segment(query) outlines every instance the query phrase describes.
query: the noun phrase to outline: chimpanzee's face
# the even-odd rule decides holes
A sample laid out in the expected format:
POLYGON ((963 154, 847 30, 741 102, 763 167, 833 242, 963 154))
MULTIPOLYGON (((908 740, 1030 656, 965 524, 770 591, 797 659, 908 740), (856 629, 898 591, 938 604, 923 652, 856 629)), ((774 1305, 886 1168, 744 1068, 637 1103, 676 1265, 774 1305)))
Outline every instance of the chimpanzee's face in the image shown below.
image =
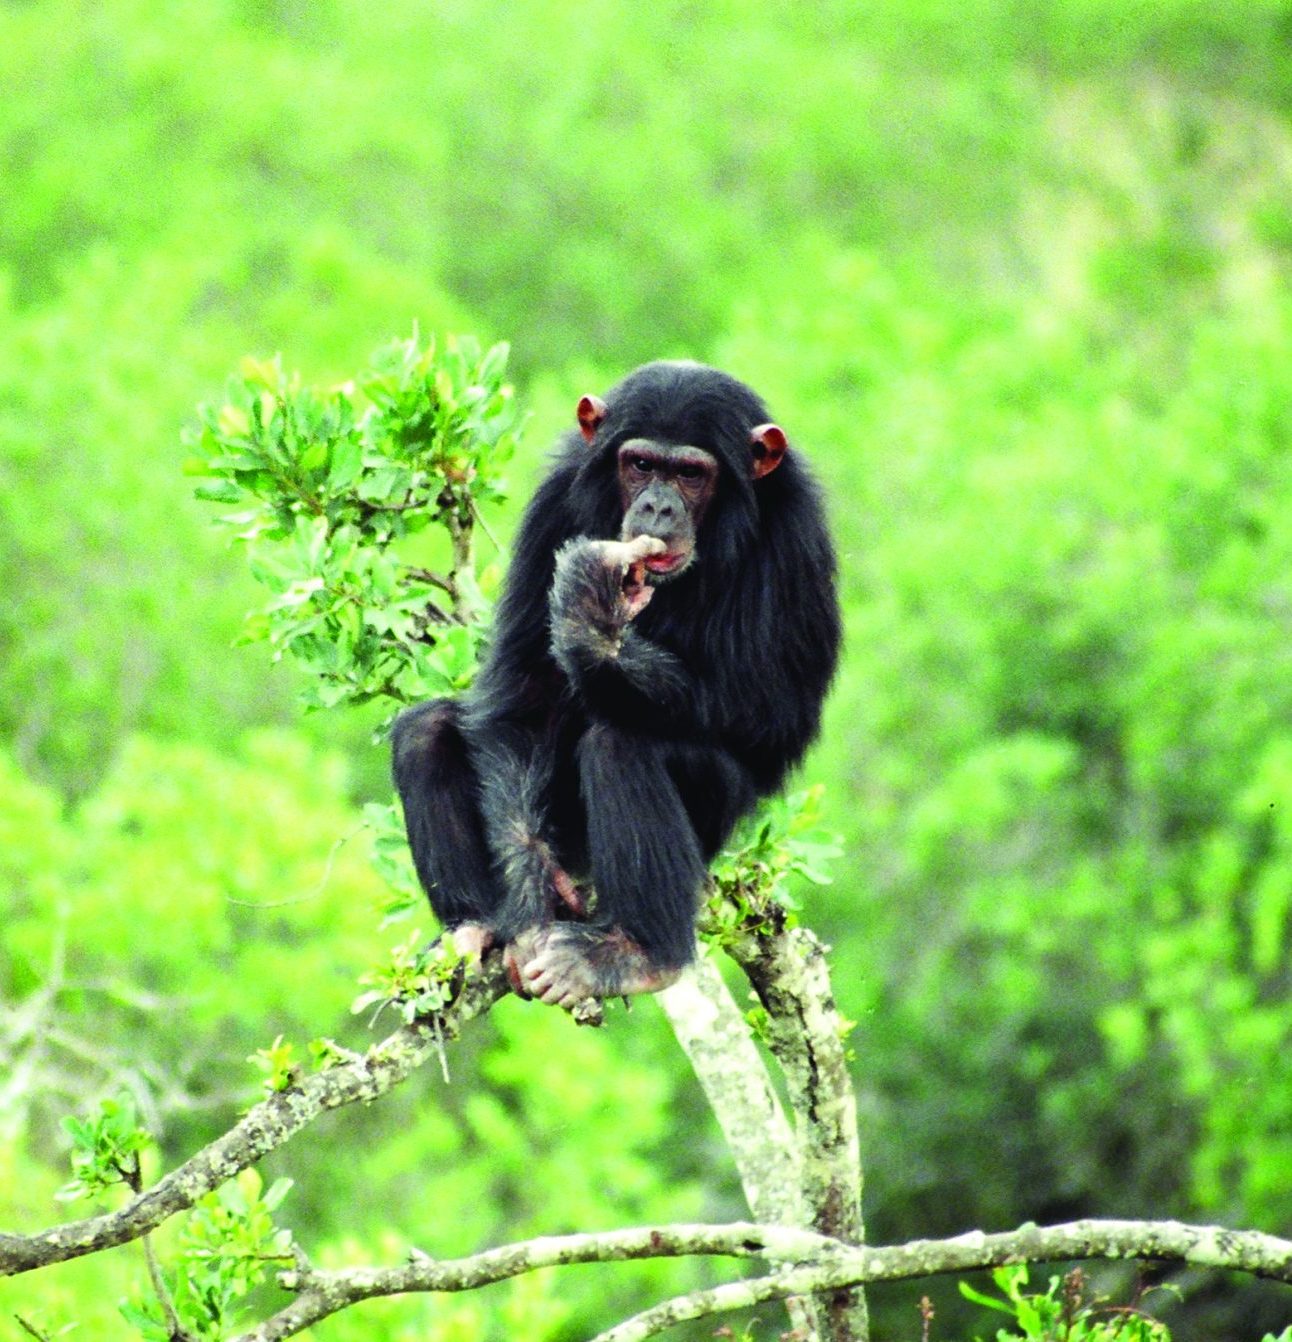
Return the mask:
POLYGON ((627 541, 646 534, 662 541, 668 549, 645 560, 647 582, 655 585, 678 576, 688 568, 694 557, 697 532, 718 485, 718 462, 712 454, 694 446, 665 444, 639 438, 625 441, 618 451, 618 476, 623 514, 621 539, 627 541))

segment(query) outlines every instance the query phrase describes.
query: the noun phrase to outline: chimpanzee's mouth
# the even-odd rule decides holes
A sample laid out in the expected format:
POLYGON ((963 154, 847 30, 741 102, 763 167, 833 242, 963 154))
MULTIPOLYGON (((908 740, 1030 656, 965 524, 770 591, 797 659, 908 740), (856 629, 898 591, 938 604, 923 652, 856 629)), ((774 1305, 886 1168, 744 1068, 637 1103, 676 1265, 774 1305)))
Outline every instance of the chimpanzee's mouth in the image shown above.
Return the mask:
POLYGON ((644 562, 647 570, 650 574, 657 576, 671 576, 681 572, 690 562, 692 551, 688 549, 683 551, 666 553, 646 557, 644 562))

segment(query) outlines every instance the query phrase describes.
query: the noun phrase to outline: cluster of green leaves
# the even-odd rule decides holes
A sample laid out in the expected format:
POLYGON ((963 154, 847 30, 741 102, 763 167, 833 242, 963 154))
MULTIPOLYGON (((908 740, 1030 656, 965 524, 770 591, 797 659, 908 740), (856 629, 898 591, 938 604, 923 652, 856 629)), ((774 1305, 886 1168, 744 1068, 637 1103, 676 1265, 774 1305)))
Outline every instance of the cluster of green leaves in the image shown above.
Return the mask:
POLYGON ((128 1092, 101 1100, 97 1113, 91 1119, 81 1119, 69 1114, 62 1121, 63 1129, 71 1140, 71 1160, 74 1178, 58 1192, 60 1200, 99 1196, 122 1185, 138 1191, 141 1177, 140 1153, 151 1145, 152 1139, 139 1123, 135 1102, 128 1092))
MULTIPOLYGON (((173 1259, 162 1272, 169 1305, 186 1336, 198 1342, 222 1342, 236 1331, 247 1295, 276 1269, 292 1263, 291 1233, 274 1225, 274 1213, 291 1190, 292 1180, 279 1178, 266 1191, 259 1173, 249 1168, 199 1201, 185 1219, 177 1238, 173 1259)), ((121 1304, 121 1313, 146 1342, 168 1342, 176 1335, 160 1300, 139 1294, 121 1304)))
POLYGON ((352 1003, 352 1010, 356 1015, 371 1010, 370 1023, 374 1023, 385 1007, 393 1006, 406 1022, 443 1008, 452 998, 453 985, 464 960, 454 946, 451 933, 428 943, 422 931, 414 929, 404 942, 393 948, 386 963, 362 975, 359 982, 371 986, 352 1003))
POLYGON ((302 386, 299 376, 284 374, 280 359, 243 361, 240 375, 229 383, 225 405, 201 407, 198 426, 185 434, 190 472, 211 481, 198 486, 198 498, 234 508, 222 518, 248 546, 252 571, 275 597, 249 624, 247 640, 268 640, 278 657, 287 652, 309 672, 304 702, 311 709, 363 703, 378 697, 400 702, 465 688, 473 673, 485 602, 474 574, 471 541, 480 506, 501 499, 502 469, 513 453, 518 422, 514 398, 504 379, 508 349, 502 343, 483 353, 474 338, 421 341, 415 336, 383 346, 355 382, 325 389, 302 386), (411 563, 411 541, 435 525, 443 529, 451 545, 445 568, 429 568, 444 551, 423 546, 424 564, 411 563))
MULTIPOLYGON (((266 1192, 259 1173, 249 1168, 198 1201, 184 1219, 174 1241, 174 1251, 165 1267, 154 1260, 156 1274, 147 1294, 138 1291, 120 1305, 121 1314, 146 1342, 166 1342, 175 1335, 171 1316, 195 1342, 220 1342, 230 1335, 239 1316, 241 1304, 253 1288, 265 1280, 271 1268, 291 1261, 291 1233, 274 1225, 273 1215, 291 1189, 291 1179, 278 1179, 266 1192)), ((91 1118, 66 1117, 62 1125, 72 1141, 71 1158, 74 1179, 58 1192, 60 1199, 96 1198, 122 1185, 138 1194, 144 1184, 139 1154, 153 1145, 153 1138, 140 1124, 134 1099, 127 1094, 102 1100, 91 1118)), ((274 1048, 281 1055, 280 1040, 274 1048)))
POLYGON ((248 1059, 260 1074, 262 1087, 267 1094, 279 1093, 288 1089, 299 1081, 301 1072, 294 1045, 279 1034, 268 1047, 256 1050, 248 1059))
POLYGON ((1164 1324, 1139 1308, 1120 1307, 1088 1299, 1084 1271, 1075 1268, 1064 1277, 1051 1276, 1044 1292, 1028 1292, 1030 1272, 1026 1263, 999 1267, 990 1273, 1002 1297, 989 1295, 961 1282, 958 1289, 971 1302, 1010 1317, 1013 1326, 996 1331, 994 1342, 1170 1342, 1170 1332, 1164 1324))
POLYGON ((7 801, 0 812, 0 901, 5 909, 0 985, 7 1003, 30 1003, 15 1019, 33 1019, 30 1041, 12 1061, 40 1083, 5 1094, 0 1104, 0 1130, 29 1132, 38 1149, 47 1149, 68 1099, 129 1088, 164 1118, 163 1137, 168 1160, 211 1133, 211 1114, 241 1102, 247 1078, 243 1058, 280 1032, 300 1039, 347 1028, 356 967, 383 954, 386 940, 373 915, 384 892, 371 871, 360 819, 349 801, 349 773, 341 760, 278 733, 264 733, 221 755, 194 745, 136 740, 123 749, 111 773, 81 806, 67 813, 56 793, 34 783, 0 755, 0 783, 7 801))
MULTIPOLYGON (((963 1282, 957 1283, 962 1296, 977 1305, 1011 1317, 1011 1326, 998 1329, 992 1342, 1172 1342, 1170 1329, 1138 1304, 1118 1305, 1090 1295, 1085 1271, 1076 1267, 1064 1276, 1050 1275, 1045 1291, 1027 1291, 1031 1273, 1026 1263, 995 1268, 990 1274, 1001 1295, 989 1295, 963 1282)), ((1261 1342, 1292 1342, 1292 1326, 1275 1336, 1266 1333, 1261 1342)))
POLYGON ((720 946, 728 938, 753 930, 773 931, 793 924, 801 904, 791 885, 791 877, 801 877, 815 887, 828 886, 832 881, 823 868, 842 854, 839 837, 822 826, 823 784, 816 784, 794 793, 778 795, 765 801, 755 813, 740 822, 727 845, 710 866, 711 887, 702 918, 702 932, 720 946))

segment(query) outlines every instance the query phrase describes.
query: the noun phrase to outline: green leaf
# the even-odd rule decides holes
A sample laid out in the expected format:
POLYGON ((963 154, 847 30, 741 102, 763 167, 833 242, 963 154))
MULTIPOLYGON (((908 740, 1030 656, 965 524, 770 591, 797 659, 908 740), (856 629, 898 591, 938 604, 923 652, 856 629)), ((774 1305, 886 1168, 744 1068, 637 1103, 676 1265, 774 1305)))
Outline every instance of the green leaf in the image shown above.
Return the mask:
POLYGON ((1010 1304, 995 1297, 989 1296, 961 1281, 958 1285, 959 1292, 968 1300, 979 1305, 1013 1317, 1014 1309, 1010 1304))
POLYGON ((74 1116, 64 1116, 61 1121, 61 1126, 71 1139, 75 1147, 79 1149, 92 1152, 95 1148, 96 1140, 93 1126, 89 1123, 74 1116))
POLYGON ((480 364, 478 375, 480 382, 489 388, 497 383, 504 375, 510 352, 510 343, 500 342, 491 347, 480 364))
POLYGON ((236 484, 226 481, 212 484, 197 485, 193 493, 199 500, 218 503, 237 503, 242 497, 242 492, 236 484))
POLYGON ((295 1182, 289 1177, 280 1177, 274 1181, 263 1197, 263 1204, 267 1210, 272 1211, 282 1204, 295 1182))
POLYGON ((346 437, 336 442, 333 448, 328 479, 329 486, 336 491, 343 491, 353 484, 358 478, 363 466, 362 444, 358 439, 346 437))

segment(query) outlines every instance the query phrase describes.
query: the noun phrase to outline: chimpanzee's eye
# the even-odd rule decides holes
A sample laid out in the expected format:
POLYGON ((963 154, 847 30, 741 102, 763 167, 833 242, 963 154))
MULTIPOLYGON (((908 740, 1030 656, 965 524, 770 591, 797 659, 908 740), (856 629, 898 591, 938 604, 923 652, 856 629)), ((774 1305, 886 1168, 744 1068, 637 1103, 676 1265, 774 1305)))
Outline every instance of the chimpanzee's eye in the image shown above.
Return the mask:
POLYGON ((632 469, 645 474, 649 474, 653 467, 653 460, 644 456, 637 455, 629 458, 629 464, 632 469))
POLYGON ((692 463, 685 463, 680 465, 676 469, 676 475, 680 478, 691 481, 699 479, 704 474, 702 466, 692 463))

